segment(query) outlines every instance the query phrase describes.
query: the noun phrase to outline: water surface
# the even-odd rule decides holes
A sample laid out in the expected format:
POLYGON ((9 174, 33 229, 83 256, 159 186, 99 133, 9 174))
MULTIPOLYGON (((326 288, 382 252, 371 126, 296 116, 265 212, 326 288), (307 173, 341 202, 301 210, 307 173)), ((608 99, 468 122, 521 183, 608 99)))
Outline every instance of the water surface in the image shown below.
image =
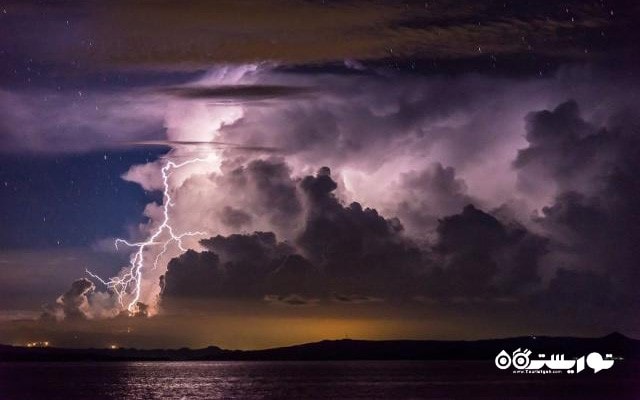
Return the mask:
POLYGON ((640 399, 640 378, 638 365, 628 363, 615 371, 603 371, 595 375, 591 372, 579 375, 539 376, 525 376, 499 370, 490 362, 343 361, 339 362, 137 362, 65 363, 0 363, 0 400, 55 399, 250 399, 493 399, 640 399))

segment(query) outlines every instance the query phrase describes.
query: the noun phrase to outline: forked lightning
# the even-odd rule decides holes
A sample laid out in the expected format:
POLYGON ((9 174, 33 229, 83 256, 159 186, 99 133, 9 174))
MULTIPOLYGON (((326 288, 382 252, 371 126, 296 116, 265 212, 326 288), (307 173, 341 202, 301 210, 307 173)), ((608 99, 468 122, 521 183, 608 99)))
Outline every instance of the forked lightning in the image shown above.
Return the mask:
POLYGON ((115 240, 116 250, 120 244, 137 249, 135 253, 131 258, 129 267, 118 276, 105 280, 87 269, 86 272, 92 277, 98 280, 117 295, 119 303, 125 308, 125 299, 128 295, 132 297, 126 308, 131 316, 138 311, 138 304, 140 298, 142 275, 145 267, 144 258, 145 250, 150 246, 162 244, 163 248, 156 256, 152 265, 153 270, 157 267, 162 257, 168 250, 171 244, 175 243, 181 251, 185 251, 182 240, 186 237, 208 234, 206 232, 196 231, 176 234, 170 222, 170 216, 169 209, 174 206, 170 191, 169 180, 173 170, 198 162, 207 162, 210 158, 195 158, 179 163, 168 161, 161 170, 163 182, 163 220, 146 241, 134 243, 119 238, 115 240), (165 231, 169 235, 166 241, 158 241, 165 231))

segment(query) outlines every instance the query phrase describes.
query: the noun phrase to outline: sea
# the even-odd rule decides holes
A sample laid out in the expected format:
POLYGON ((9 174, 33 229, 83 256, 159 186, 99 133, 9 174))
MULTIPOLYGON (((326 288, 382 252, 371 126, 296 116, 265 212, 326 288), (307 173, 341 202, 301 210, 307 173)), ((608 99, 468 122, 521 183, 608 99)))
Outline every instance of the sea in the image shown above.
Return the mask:
POLYGON ((507 399, 511 400, 526 399, 640 399, 640 364, 630 362, 596 373, 585 370, 582 374, 536 375, 515 374, 511 371, 497 369, 492 361, 333 361, 311 362, 210 362, 38 362, 0 362, 0 400, 137 399, 141 400, 158 399, 363 399, 369 400, 382 399, 507 399))

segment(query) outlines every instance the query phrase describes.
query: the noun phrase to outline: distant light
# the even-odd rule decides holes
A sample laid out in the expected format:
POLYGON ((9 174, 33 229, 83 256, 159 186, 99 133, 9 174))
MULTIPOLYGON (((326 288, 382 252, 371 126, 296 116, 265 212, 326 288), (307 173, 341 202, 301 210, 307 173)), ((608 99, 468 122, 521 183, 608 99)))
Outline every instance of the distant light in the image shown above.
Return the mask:
POLYGON ((118 349, 118 346, 114 344, 110 345, 109 348, 113 350, 118 349))
POLYGON ((26 343, 26 347, 30 348, 39 347, 47 347, 51 344, 50 343, 49 341, 36 341, 32 342, 28 342, 26 343))

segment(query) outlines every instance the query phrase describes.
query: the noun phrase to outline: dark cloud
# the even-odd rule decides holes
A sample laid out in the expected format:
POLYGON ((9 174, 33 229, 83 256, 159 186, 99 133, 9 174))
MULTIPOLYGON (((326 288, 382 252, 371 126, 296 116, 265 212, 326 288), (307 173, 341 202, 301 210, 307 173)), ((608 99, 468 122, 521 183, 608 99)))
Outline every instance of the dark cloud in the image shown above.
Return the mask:
POLYGON ((332 297, 333 300, 339 303, 356 304, 360 304, 379 303, 384 301, 384 299, 376 297, 366 296, 354 294, 347 295, 343 294, 334 294, 332 297))
POLYGON ((332 287, 340 291, 367 294, 367 290, 379 293, 401 287, 407 278, 407 271, 411 270, 420 259, 421 253, 411 242, 402 235, 402 225, 398 219, 386 219, 374 209, 362 207, 359 203, 355 202, 346 207, 341 204, 332 192, 338 187, 331 177, 329 168, 322 167, 315 176, 307 176, 299 183, 308 201, 308 206, 304 228, 297 240, 298 245, 303 253, 326 273, 332 287))
POLYGON ((286 243, 278 242, 272 232, 256 232, 249 235, 234 234, 227 237, 218 236, 200 241, 207 250, 199 253, 191 250, 172 260, 162 281, 164 299, 179 298, 244 298, 261 299, 268 294, 287 296, 293 293, 305 294, 314 292, 321 283, 316 270, 301 256, 294 254, 294 249, 286 243))
POLYGON ((264 300, 268 303, 276 305, 293 306, 309 306, 314 305, 318 303, 318 299, 311 298, 307 298, 296 294, 291 294, 289 295, 265 295, 264 300))
POLYGON ((552 111, 545 110, 527 115, 527 133, 526 138, 529 143, 528 147, 519 151, 514 164, 519 171, 519 181, 521 189, 528 192, 534 192, 542 190, 541 186, 549 186, 549 182, 556 183, 561 191, 585 189, 595 184, 594 177, 608 164, 612 162, 616 156, 611 135, 604 133, 582 119, 576 101, 566 101, 552 111))
POLYGON ((593 5, 575 0, 559 4, 539 0, 522 4, 497 4, 491 1, 457 2, 443 1, 376 2, 356 1, 328 3, 290 0, 278 2, 219 1, 214 3, 196 0, 188 3, 169 1, 160 4, 117 1, 106 4, 84 4, 11 2, 5 5, 7 11, 0 34, 14 61, 27 54, 43 62, 66 65, 70 59, 77 60, 70 72, 88 68, 102 70, 114 65, 182 69, 194 69, 215 63, 243 63, 267 60, 293 64, 311 64, 349 59, 382 60, 391 65, 412 58, 449 61, 467 61, 473 69, 485 64, 489 69, 502 59, 520 56, 517 67, 524 68, 528 62, 543 66, 553 60, 572 60, 595 59, 614 52, 621 53, 633 44, 633 18, 638 12, 637 6, 625 0, 593 5), (30 26, 40 26, 39 34, 14 35, 13 32, 28 32, 30 26), (87 38, 82 40, 69 40, 78 37, 87 38))
POLYGON ((225 85, 221 86, 211 86, 207 87, 199 86, 189 86, 162 88, 158 92, 175 97, 187 99, 209 99, 230 102, 237 102, 272 99, 276 98, 297 96, 309 94, 313 91, 311 88, 305 87, 278 85, 225 85))
POLYGON ((254 264, 260 264, 264 260, 280 258, 292 253, 292 248, 287 244, 277 242, 275 234, 271 232, 254 232, 252 235, 246 235, 234 234, 227 237, 218 236, 208 239, 204 239, 200 241, 203 246, 219 255, 223 263, 254 264))
POLYGON ((270 288, 276 293, 288 293, 292 291, 296 293, 302 293, 318 295, 325 291, 324 276, 321 270, 304 257, 298 254, 289 254, 278 267, 269 274, 267 281, 270 288))
POLYGON ((246 152, 269 153, 277 153, 279 149, 271 147, 257 146, 235 143, 215 141, 196 141, 174 140, 139 140, 135 141, 126 141, 111 143, 107 146, 111 148, 128 147, 168 147, 174 149, 181 149, 185 150, 191 148, 193 154, 199 153, 208 148, 211 150, 220 149, 233 149, 234 152, 246 152))
POLYGON ((444 217, 437 227, 438 239, 434 249, 439 259, 433 275, 438 279, 431 282, 433 291, 441 295, 478 297, 482 298, 511 295, 521 295, 539 288, 538 266, 541 258, 546 252, 546 239, 529 232, 522 226, 515 224, 505 224, 495 217, 468 204, 460 214, 444 217))
POLYGON ((640 271, 637 267, 640 254, 637 243, 640 232, 637 216, 640 202, 640 185, 637 178, 640 173, 640 138, 637 134, 640 124, 636 116, 624 112, 614 115, 605 125, 597 125, 582 118, 576 102, 569 101, 558 106, 555 110, 532 113, 528 118, 527 148, 520 151, 516 163, 521 181, 528 185, 550 179, 556 186, 556 194, 549 206, 543 208, 536 221, 550 238, 551 250, 547 263, 555 270, 546 301, 552 304, 563 304, 562 308, 569 315, 586 320, 591 315, 598 315, 602 322, 624 318, 624 309, 640 302, 636 286, 640 279, 640 271))
POLYGON ((212 297, 219 293, 223 293, 225 289, 225 282, 220 264, 219 258, 215 253, 209 252, 197 252, 189 250, 177 258, 172 259, 167 266, 167 271, 161 279, 162 291, 163 298, 174 297, 212 297))

